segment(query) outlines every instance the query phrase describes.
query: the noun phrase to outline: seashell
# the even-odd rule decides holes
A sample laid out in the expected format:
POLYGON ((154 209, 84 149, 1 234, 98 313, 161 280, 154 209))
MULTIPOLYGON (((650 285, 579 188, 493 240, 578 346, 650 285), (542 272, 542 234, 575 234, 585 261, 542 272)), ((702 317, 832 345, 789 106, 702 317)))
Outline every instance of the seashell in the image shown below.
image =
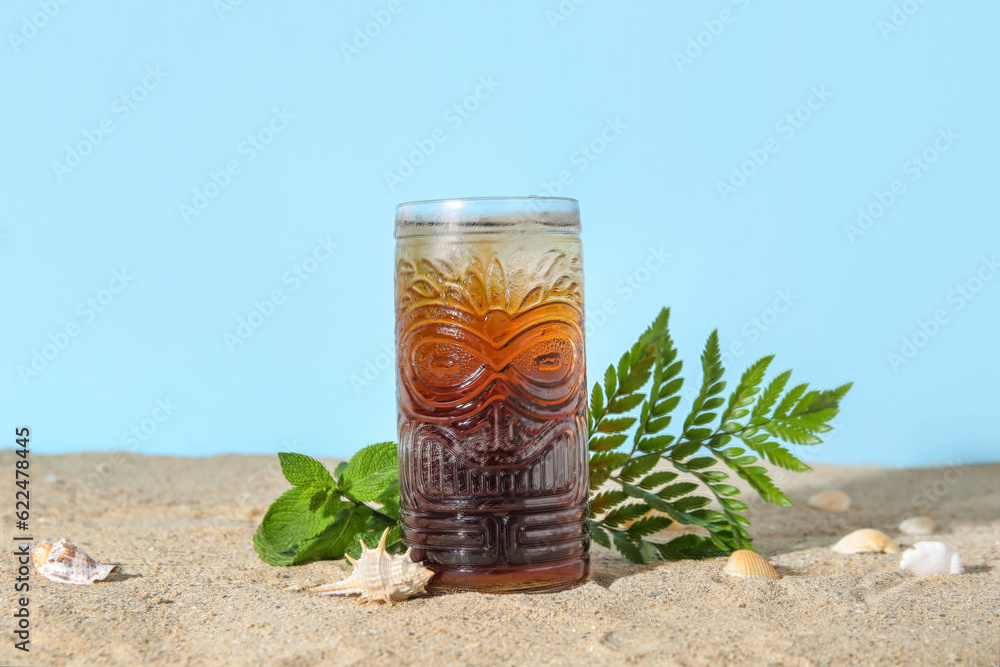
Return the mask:
POLYGON ((355 566, 350 576, 342 581, 310 589, 310 592, 322 595, 346 595, 360 593, 360 601, 386 602, 390 604, 426 593, 426 586, 435 573, 410 558, 411 549, 401 556, 393 556, 386 553, 385 544, 389 530, 388 527, 384 532, 378 545, 373 549, 369 550, 362 540, 362 557, 356 561, 348 555, 344 555, 355 566))
POLYGON ((964 571, 959 554, 940 542, 928 542, 922 541, 916 543, 912 549, 907 549, 903 554, 900 565, 900 569, 908 569, 918 575, 937 574, 962 574, 964 571))
POLYGON ((935 521, 931 518, 927 516, 918 516, 907 519, 900 523, 899 528, 903 533, 913 535, 928 535, 933 533, 936 527, 935 521))
POLYGON ((850 498, 846 493, 839 491, 826 491, 817 494, 811 497, 808 502, 809 505, 815 508, 823 510, 836 512, 845 511, 849 508, 851 502, 850 498))
POLYGON ((32 559, 39 574, 52 581, 73 584, 91 584, 95 582, 109 580, 120 570, 121 564, 97 562, 71 540, 63 539, 54 544, 46 541, 39 542, 32 550, 32 559))
POLYGON ((872 529, 860 529, 849 534, 843 538, 832 547, 835 552, 849 554, 867 552, 877 552, 881 553, 894 552, 899 552, 899 548, 893 540, 880 531, 872 529))
POLYGON ((737 550, 731 554, 724 568, 725 573, 743 578, 766 579, 779 579, 779 576, 774 568, 766 559, 756 552, 748 550, 737 550))

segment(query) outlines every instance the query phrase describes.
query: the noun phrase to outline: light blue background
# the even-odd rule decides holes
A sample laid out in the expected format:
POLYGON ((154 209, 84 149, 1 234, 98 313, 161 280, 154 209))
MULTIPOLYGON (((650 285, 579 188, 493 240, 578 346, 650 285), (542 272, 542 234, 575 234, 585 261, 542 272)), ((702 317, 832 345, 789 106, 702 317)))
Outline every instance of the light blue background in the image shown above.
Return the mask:
POLYGON ((822 387, 855 380, 831 440, 806 456, 815 461, 909 465, 997 460, 1000 276, 984 262, 1000 254, 997 185, 1000 168, 1000 2, 896 2, 886 0, 827 3, 569 1, 517 2, 403 1, 391 15, 387 1, 280 3, 248 0, 225 11, 221 1, 162 3, 7 0, 0 11, 0 235, 3 429, 28 424, 36 452, 121 449, 181 455, 294 450, 343 457, 365 444, 395 437, 394 376, 386 367, 393 332, 392 209, 400 201, 463 196, 546 194, 565 170, 562 194, 580 199, 583 214, 591 378, 604 369, 664 305, 672 306, 672 329, 692 377, 704 338, 716 325, 730 353, 730 380, 757 356, 777 351, 776 365, 822 387), (224 337, 275 289, 284 299, 246 341, 230 349, 224 337), (187 222, 181 209, 232 160, 240 172, 187 222), (392 190, 385 176, 437 130, 444 141, 392 190), (717 184, 766 146, 776 150, 724 201, 717 184), (898 179, 898 193, 889 209, 856 235, 847 227, 898 179), (103 123, 112 129, 71 172, 53 166, 103 123), (317 252, 318 237, 339 246, 297 289, 290 270, 317 252), (275 109, 287 115, 260 151, 243 143, 271 124, 275 109), (344 50, 374 17, 388 23, 352 54, 344 50), (53 339, 64 343, 35 375, 24 372, 53 339), (102 292, 122 268, 130 278, 120 293, 102 292), (937 160, 916 172, 908 161, 927 150, 937 160), (479 91, 466 118, 448 111, 479 91), (647 274, 652 248, 671 257, 647 274), (606 147, 597 140, 609 121, 619 124, 606 147), (112 298, 98 314, 85 300, 112 298), (594 141, 594 160, 578 152, 594 141), (781 119, 799 112, 798 129, 781 119), (60 338, 69 323, 78 335, 60 338))

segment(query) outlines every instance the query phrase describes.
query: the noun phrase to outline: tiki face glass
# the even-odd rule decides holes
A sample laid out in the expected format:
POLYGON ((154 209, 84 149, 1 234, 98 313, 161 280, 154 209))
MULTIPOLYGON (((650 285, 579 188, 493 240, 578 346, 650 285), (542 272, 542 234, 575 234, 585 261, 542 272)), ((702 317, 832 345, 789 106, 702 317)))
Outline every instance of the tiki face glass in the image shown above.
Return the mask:
POLYGON ((415 549, 413 557, 438 572, 431 587, 488 590, 552 590, 572 585, 587 576, 589 544, 587 526, 588 475, 582 267, 578 203, 571 199, 530 197, 417 202, 398 206, 396 220, 396 324, 400 491, 404 540, 415 549))

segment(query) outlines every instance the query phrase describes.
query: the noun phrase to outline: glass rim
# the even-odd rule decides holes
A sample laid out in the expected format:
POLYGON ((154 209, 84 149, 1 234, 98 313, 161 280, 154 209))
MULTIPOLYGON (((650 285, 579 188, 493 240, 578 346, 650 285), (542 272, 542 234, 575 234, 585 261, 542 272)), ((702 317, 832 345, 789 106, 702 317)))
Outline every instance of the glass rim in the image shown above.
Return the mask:
POLYGON ((427 235, 530 232, 579 234, 580 230, 579 200, 566 197, 532 196, 500 196, 421 200, 397 204, 395 211, 395 235, 396 239, 427 235))
POLYGON ((574 198, 555 196, 529 195, 517 196, 519 195, 513 195, 509 196, 490 196, 447 198, 420 200, 399 203, 396 207, 398 211, 399 207, 430 204, 443 204, 451 202, 504 201, 531 200, 548 201, 548 200, 559 201, 574 202, 577 206, 580 202, 574 198))

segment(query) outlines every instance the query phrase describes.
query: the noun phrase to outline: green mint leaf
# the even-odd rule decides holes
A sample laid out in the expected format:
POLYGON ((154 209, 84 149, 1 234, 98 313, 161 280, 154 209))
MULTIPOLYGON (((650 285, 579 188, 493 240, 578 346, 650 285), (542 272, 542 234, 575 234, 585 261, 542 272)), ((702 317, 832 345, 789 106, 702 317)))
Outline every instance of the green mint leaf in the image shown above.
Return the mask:
POLYGON ((371 516, 371 510, 365 506, 352 505, 338 512, 333 522, 328 525, 326 529, 302 543, 294 559, 293 564, 299 564, 319 559, 342 559, 352 545, 357 544, 361 535, 365 534, 368 521, 371 516))
POLYGON ((312 485, 323 486, 334 486, 335 482, 328 469, 321 463, 311 457, 302 454, 286 452, 282 452, 278 454, 282 471, 287 480, 294 486, 308 486, 312 485))
POLYGON ((376 500, 388 487, 398 483, 397 445, 392 442, 384 442, 369 446, 359 451, 352 457, 343 473, 342 484, 344 491, 350 498, 362 502, 376 500))
POLYGON ((386 490, 394 485, 398 485, 398 469, 395 465, 389 468, 384 468, 352 482, 344 489, 350 498, 362 502, 374 501, 382 495, 386 490))
POLYGON ((345 484, 349 484, 387 468, 396 467, 398 463, 397 456, 397 445, 393 442, 383 442, 368 446, 358 451, 350 460, 343 474, 343 480, 345 484))
POLYGON ((309 509, 316 495, 325 491, 317 487, 296 486, 282 494, 269 508, 255 534, 253 540, 256 551, 265 562, 274 565, 289 565, 296 561, 296 552, 302 542, 314 537, 325 529, 330 521, 329 515, 309 509))
POLYGON ((398 482, 388 486, 378 497, 374 499, 374 503, 379 507, 380 512, 398 522, 400 513, 399 500, 399 487, 398 482))

